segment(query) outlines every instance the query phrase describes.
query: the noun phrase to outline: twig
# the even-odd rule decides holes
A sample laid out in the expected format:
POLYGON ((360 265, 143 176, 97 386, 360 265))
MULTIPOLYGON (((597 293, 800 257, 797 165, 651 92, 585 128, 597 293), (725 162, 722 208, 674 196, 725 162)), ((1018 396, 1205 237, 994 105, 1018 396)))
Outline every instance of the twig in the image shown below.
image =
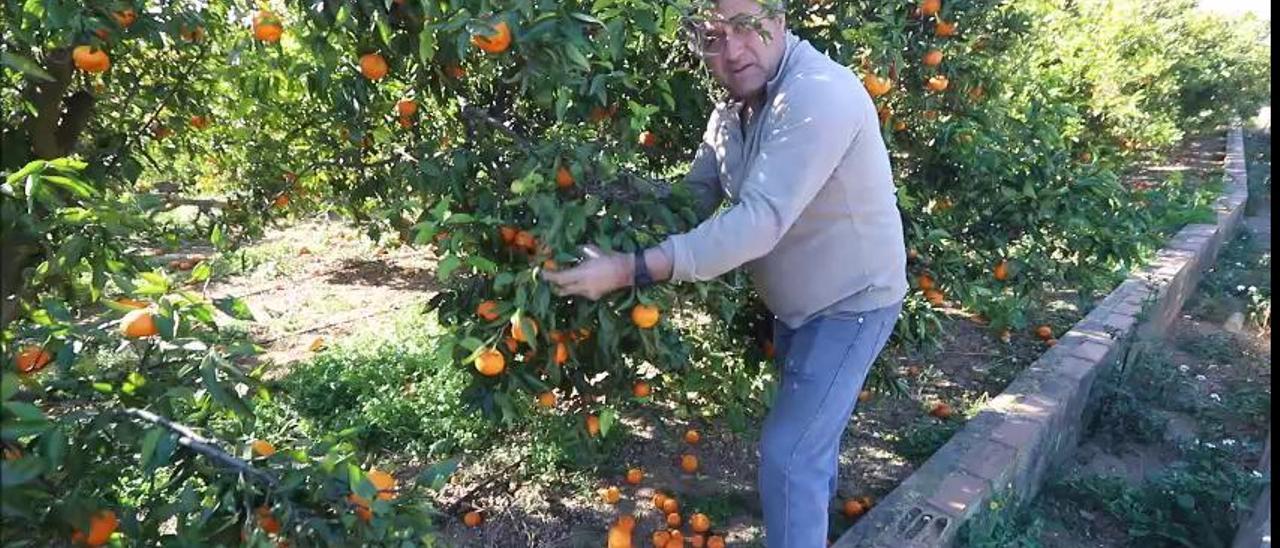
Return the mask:
POLYGON ((241 459, 232 456, 217 446, 215 442, 196 433, 187 426, 177 423, 148 411, 135 408, 127 408, 122 413, 166 428, 179 435, 177 443, 182 446, 196 453, 206 457, 224 466, 274 488, 278 482, 276 478, 264 472, 253 467, 241 459))

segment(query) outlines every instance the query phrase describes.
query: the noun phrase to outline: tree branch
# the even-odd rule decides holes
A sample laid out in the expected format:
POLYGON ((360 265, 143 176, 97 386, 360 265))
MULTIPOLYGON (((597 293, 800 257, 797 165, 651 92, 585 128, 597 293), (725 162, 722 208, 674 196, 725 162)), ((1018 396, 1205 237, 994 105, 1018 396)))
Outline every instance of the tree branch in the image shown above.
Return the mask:
POLYGON ((139 419, 165 428, 179 435, 177 444, 259 482, 272 488, 276 487, 278 480, 274 477, 253 467, 248 463, 238 458, 232 456, 216 445, 216 442, 201 436, 186 426, 172 421, 149 411, 135 408, 127 408, 121 413, 127 416, 139 419))

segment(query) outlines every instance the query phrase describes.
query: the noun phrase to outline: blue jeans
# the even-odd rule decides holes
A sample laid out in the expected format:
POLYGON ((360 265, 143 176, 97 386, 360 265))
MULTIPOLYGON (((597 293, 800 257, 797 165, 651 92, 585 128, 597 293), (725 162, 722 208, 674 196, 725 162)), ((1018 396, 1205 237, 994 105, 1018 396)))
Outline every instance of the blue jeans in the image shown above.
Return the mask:
POLYGON ((794 330, 775 320, 775 355, 781 371, 776 398, 764 424, 760 445, 759 487, 769 548, 820 548, 826 546, 828 527, 828 505, 835 495, 840 441, 870 368, 892 332, 902 307, 901 302, 883 308, 860 313, 815 318, 794 330))

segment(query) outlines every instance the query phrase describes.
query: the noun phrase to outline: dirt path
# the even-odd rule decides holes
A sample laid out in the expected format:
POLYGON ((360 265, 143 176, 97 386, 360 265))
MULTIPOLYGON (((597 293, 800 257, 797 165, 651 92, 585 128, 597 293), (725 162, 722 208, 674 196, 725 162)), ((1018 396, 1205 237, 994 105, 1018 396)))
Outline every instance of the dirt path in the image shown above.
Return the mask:
POLYGON ((437 291, 433 256, 429 250, 404 248, 393 250, 378 247, 354 230, 338 221, 312 219, 273 232, 250 248, 243 257, 231 256, 219 258, 214 270, 230 270, 231 274, 208 288, 210 296, 236 295, 245 300, 254 315, 254 320, 244 327, 264 350, 256 359, 283 365, 305 358, 321 345, 361 329, 375 326, 379 316, 425 302, 437 291))

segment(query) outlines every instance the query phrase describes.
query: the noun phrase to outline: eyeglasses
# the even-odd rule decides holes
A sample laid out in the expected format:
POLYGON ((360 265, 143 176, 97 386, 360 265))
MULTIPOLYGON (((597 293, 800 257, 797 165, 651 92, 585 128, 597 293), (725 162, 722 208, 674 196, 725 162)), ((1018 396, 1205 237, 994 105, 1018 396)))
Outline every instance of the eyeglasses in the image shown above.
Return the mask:
POLYGON ((763 22, 774 14, 767 11, 761 14, 739 14, 729 19, 719 18, 712 19, 703 17, 686 17, 682 20, 680 32, 683 39, 694 54, 704 57, 713 57, 723 54, 731 35, 745 36, 746 33, 758 33, 769 39, 769 33, 763 29, 763 22))

